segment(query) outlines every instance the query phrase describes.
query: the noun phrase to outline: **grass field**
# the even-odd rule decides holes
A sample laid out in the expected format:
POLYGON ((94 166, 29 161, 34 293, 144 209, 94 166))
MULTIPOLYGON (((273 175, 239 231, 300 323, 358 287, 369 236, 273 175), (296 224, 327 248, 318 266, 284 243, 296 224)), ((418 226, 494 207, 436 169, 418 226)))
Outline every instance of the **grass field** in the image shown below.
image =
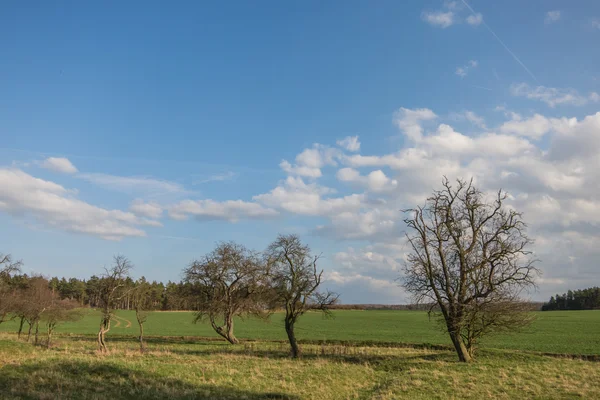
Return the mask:
POLYGON ((600 369, 596 362, 542 356, 510 351, 482 351, 476 364, 460 364, 452 351, 424 349, 327 345, 303 345, 304 354, 301 360, 290 360, 286 343, 249 342, 234 347, 220 342, 165 338, 150 338, 147 353, 140 354, 135 341, 121 337, 110 341, 111 351, 107 356, 98 353, 92 336, 60 336, 50 350, 17 341, 14 334, 0 334, 0 398, 5 399, 267 399, 486 399, 549 399, 600 398, 600 369))
MULTIPOLYGON (((435 322, 429 320, 426 313, 409 311, 336 311, 333 319, 325 319, 319 313, 309 313, 302 317, 296 328, 300 340, 312 340, 366 342, 376 342, 450 344, 448 337, 439 330, 435 322)), ((481 343, 481 348, 510 349, 554 353, 599 355, 600 351, 600 311, 536 312, 536 320, 531 326, 515 334, 494 336, 481 343)), ((209 325, 200 323, 194 325, 192 312, 152 312, 144 328, 147 336, 183 336, 216 337, 209 325)), ((286 338, 281 314, 275 314, 268 323, 251 318, 237 321, 235 329, 237 337, 245 339, 282 340, 286 338)), ((75 323, 59 326, 56 332, 88 335, 97 333, 99 321, 98 313, 90 310, 84 319, 75 323)), ((137 334, 137 326, 134 312, 119 311, 117 320, 107 337, 109 344, 112 337, 122 335, 132 336, 137 334)), ((17 327, 16 322, 0 324, 0 331, 16 331, 17 327)))
POLYGON ((426 313, 403 311, 336 311, 334 319, 324 319, 320 314, 312 313, 303 316, 298 326, 298 335, 302 341, 303 357, 299 360, 290 360, 288 346, 282 326, 281 315, 275 314, 269 324, 252 318, 237 322, 236 331, 239 338, 252 339, 235 346, 206 338, 217 337, 207 324, 192 324, 192 314, 188 312, 155 312, 150 314, 146 327, 148 352, 140 354, 135 337, 137 330, 134 312, 120 311, 107 338, 110 353, 106 355, 98 354, 94 336, 99 322, 99 313, 90 310, 82 321, 61 326, 52 348, 36 347, 16 338, 14 322, 0 324, 0 366, 0 398, 5 399, 279 399, 503 399, 520 398, 543 399, 600 398, 600 366, 598 362, 562 357, 552 357, 531 352, 578 354, 600 354, 600 311, 538 313, 534 325, 519 333, 494 337, 483 343, 475 364, 458 364, 454 351, 438 347, 414 348, 390 344, 448 344, 448 340, 427 317, 426 313), (327 343, 315 344, 316 339, 327 343))

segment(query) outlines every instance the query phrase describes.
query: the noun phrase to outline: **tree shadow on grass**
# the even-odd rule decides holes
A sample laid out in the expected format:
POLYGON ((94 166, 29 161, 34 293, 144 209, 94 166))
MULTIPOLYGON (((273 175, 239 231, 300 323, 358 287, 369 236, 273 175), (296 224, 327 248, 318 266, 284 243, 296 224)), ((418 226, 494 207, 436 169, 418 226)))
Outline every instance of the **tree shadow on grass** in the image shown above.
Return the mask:
POLYGON ((277 399, 296 400, 300 397, 281 393, 257 392, 241 390, 231 387, 200 383, 194 385, 176 378, 132 369, 110 363, 71 361, 60 361, 54 362, 45 361, 17 366, 5 366, 0 369, 0 398, 5 399, 139 399, 243 399, 251 400, 266 399, 277 399))

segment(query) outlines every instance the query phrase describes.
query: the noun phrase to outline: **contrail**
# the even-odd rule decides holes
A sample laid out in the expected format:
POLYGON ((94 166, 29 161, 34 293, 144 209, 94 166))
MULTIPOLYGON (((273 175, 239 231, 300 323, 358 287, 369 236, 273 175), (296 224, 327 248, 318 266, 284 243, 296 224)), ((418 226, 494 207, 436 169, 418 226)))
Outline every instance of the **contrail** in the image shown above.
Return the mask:
MULTIPOLYGON (((486 28, 497 40, 515 60, 519 63, 534 80, 538 82, 537 78, 535 76, 523 62, 514 54, 498 36, 488 25, 485 21, 485 19, 482 19, 482 23, 486 28)), ((476 13, 470 5, 465 0, 461 0, 467 8, 471 11, 474 16, 476 13)))

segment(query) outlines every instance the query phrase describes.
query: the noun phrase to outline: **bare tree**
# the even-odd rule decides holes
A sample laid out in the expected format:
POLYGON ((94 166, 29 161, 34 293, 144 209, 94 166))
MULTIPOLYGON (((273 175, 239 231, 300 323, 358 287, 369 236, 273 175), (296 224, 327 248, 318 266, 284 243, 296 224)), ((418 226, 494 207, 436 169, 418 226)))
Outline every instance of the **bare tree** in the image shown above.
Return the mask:
POLYGON ((34 344, 38 345, 39 333, 39 324, 45 311, 51 306, 53 299, 53 294, 48 284, 48 280, 40 276, 36 276, 29 279, 26 289, 22 290, 19 297, 19 308, 18 312, 22 319, 19 332, 22 328, 23 319, 27 322, 29 326, 27 338, 28 343, 31 338, 33 328, 35 328, 34 337, 34 344))
POLYGON ((210 253, 199 260, 193 261, 184 272, 186 282, 193 284, 199 289, 198 304, 199 310, 196 315, 196 320, 208 319, 215 332, 232 344, 238 344, 238 340, 234 334, 234 317, 250 314, 263 315, 265 309, 262 305, 263 294, 267 288, 267 279, 264 265, 256 254, 241 245, 232 242, 221 243, 210 253))
POLYGON ((13 261, 13 260, 10 254, 3 255, 5 254, 0 253, 0 324, 14 317, 13 311, 16 299, 15 290, 10 286, 11 275, 20 271, 20 267, 22 266, 22 261, 13 261))
POLYGON ((508 195, 500 189, 493 200, 486 202, 484 194, 470 183, 459 179, 455 188, 448 179, 444 178, 442 190, 434 191, 424 206, 405 211, 410 215, 404 221, 414 233, 406 236, 412 248, 405 265, 404 287, 415 296, 416 302, 431 303, 437 307, 445 330, 449 334, 460 361, 467 362, 472 361, 477 340, 487 334, 504 330, 513 330, 529 322, 529 318, 524 312, 523 303, 518 299, 523 290, 534 285, 534 280, 539 272, 534 266, 535 262, 527 248, 533 242, 526 234, 526 227, 521 214, 503 205, 508 195))
POLYGON ((132 299, 140 334, 139 333, 140 352, 145 352, 144 333, 144 323, 146 322, 148 315, 149 299, 149 295, 151 288, 147 281, 142 276, 135 284, 132 294, 132 299))
POLYGON ((79 305, 77 301, 69 299, 59 299, 57 294, 53 294, 52 302, 44 312, 41 319, 46 323, 46 347, 50 348, 51 345, 52 335, 57 325, 64 322, 77 321, 83 317, 83 313, 77 308, 79 305))
POLYGON ((317 270, 317 262, 320 256, 313 256, 308 246, 303 244, 297 235, 280 235, 268 248, 266 254, 267 262, 269 266, 274 298, 274 305, 285 308, 285 328, 291 348, 291 356, 297 359, 300 355, 300 349, 298 345, 294 330, 295 325, 299 317, 309 310, 320 310, 326 313, 330 312, 329 307, 337 302, 338 295, 328 291, 324 294, 317 292, 322 280, 323 270, 317 270))
POLYGON ((109 268, 104 268, 104 273, 99 283, 98 304, 102 314, 98 335, 98 342, 99 350, 104 353, 108 351, 105 340, 105 336, 110 330, 115 304, 125 295, 121 289, 125 284, 125 280, 128 276, 133 266, 129 260, 124 255, 117 255, 113 257, 113 265, 109 268))

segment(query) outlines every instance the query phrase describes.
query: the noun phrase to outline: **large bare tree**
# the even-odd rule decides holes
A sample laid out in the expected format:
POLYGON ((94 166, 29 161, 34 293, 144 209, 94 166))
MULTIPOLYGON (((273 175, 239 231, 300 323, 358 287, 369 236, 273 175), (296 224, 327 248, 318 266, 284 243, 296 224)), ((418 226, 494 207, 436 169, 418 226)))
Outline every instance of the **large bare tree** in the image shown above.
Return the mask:
POLYGON ((317 263, 319 259, 319 255, 312 255, 309 247, 303 244, 297 235, 279 235, 277 239, 269 246, 266 253, 267 263, 269 267, 274 298, 274 306, 285 308, 285 328, 291 348, 291 354, 294 359, 300 357, 300 351, 295 334, 294 328, 299 317, 309 310, 320 310, 329 314, 329 307, 337 301, 338 295, 331 292, 321 293, 317 291, 322 281, 323 270, 318 270, 317 263))
POLYGON ((412 248, 405 266, 404 287, 415 296, 417 302, 429 303, 438 310, 444 328, 450 336, 460 361, 467 362, 472 361, 477 340, 486 334, 506 330, 513 330, 529 322, 529 318, 519 298, 523 290, 533 286, 538 273, 528 248, 532 241, 526 234, 526 226, 520 213, 505 205, 506 193, 500 190, 487 202, 485 194, 473 186, 472 181, 457 180, 455 187, 444 177, 442 189, 433 193, 424 206, 408 210, 405 222, 412 232, 406 236, 412 248))
POLYGON ((99 349, 103 354, 108 351, 105 340, 105 336, 110 330, 114 307, 126 294, 124 290, 125 282, 133 266, 129 260, 124 255, 117 255, 113 257, 113 266, 104 268, 104 273, 99 281, 98 296, 98 305, 102 313, 98 336, 98 343, 99 349))
POLYGON ((219 243, 214 250, 199 260, 193 261, 184 271, 185 281, 194 285, 198 291, 198 304, 199 310, 196 315, 196 321, 208 319, 215 332, 232 344, 238 344, 238 340, 234 334, 234 317, 250 314, 264 315, 263 295, 267 288, 267 279, 264 265, 256 254, 243 246, 233 242, 219 243))

